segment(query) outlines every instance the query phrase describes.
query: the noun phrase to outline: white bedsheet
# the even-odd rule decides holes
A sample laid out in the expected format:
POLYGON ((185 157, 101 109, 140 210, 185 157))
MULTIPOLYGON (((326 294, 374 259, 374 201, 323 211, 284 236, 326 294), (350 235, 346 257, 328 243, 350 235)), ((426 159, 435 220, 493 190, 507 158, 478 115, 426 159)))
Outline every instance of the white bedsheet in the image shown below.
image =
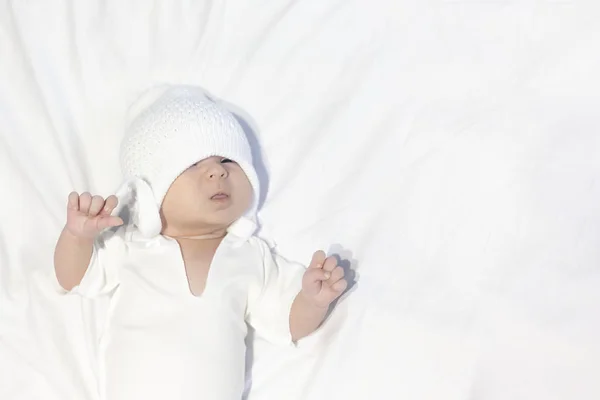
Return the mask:
POLYGON ((261 214, 265 235, 275 238, 281 253, 304 262, 317 247, 342 254, 357 272, 357 284, 321 331, 292 352, 282 352, 259 344, 255 350, 252 400, 279 399, 600 399, 600 102, 599 6, 591 0, 478 1, 324 0, 81 1, 0 1, 0 399, 97 399, 93 347, 82 333, 91 327, 92 304, 55 295, 50 285, 53 245, 64 219, 65 198, 71 189, 110 193, 120 183, 116 152, 125 105, 147 85, 163 81, 197 83, 233 105, 260 137, 269 189, 261 214))

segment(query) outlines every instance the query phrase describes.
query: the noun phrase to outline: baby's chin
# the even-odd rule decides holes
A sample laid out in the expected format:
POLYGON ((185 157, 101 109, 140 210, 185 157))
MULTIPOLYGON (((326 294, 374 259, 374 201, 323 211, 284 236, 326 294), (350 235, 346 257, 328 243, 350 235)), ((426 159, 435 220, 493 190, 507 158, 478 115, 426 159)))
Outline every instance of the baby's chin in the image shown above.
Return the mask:
POLYGON ((212 208, 207 209, 203 207, 199 207, 198 209, 185 211, 180 208, 173 214, 169 215, 169 213, 162 211, 168 226, 177 231, 196 231, 201 232, 213 229, 226 229, 241 218, 246 212, 239 207, 212 208))
POLYGON ((226 229, 228 228, 239 219, 243 216, 238 213, 231 213, 223 212, 221 213, 211 213, 211 215, 205 217, 193 224, 194 229, 203 230, 212 228, 219 229, 226 229))

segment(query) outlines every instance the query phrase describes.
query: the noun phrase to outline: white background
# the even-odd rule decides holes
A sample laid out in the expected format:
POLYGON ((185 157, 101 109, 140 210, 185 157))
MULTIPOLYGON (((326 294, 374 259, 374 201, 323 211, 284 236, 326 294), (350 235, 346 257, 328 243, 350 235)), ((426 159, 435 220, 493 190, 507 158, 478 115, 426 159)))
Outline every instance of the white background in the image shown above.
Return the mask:
POLYGON ((340 253, 357 273, 357 285, 342 301, 324 328, 292 353, 257 347, 253 399, 600 399, 600 49, 599 6, 593 1, 392 0, 12 1, 0 1, 0 399, 96 399, 95 363, 83 333, 92 323, 84 318, 93 305, 54 294, 52 286, 52 250, 63 221, 67 193, 74 189, 109 194, 120 184, 117 152, 126 105, 149 84, 165 82, 198 84, 229 103, 248 123, 262 144, 263 168, 268 174, 268 192, 262 212, 263 234, 276 240, 280 253, 306 263, 316 248, 340 253))

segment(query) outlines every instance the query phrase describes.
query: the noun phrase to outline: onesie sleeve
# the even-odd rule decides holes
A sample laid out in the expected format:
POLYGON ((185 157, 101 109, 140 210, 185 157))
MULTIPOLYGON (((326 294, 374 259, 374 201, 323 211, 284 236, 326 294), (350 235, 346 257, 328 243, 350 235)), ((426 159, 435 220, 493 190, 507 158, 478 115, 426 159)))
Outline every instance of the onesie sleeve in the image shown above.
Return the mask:
POLYGON ((262 266, 262 282, 259 294, 255 300, 250 299, 247 316, 247 322, 254 328, 256 335, 272 343, 287 345, 292 345, 292 340, 289 324, 289 319, 292 303, 301 289, 303 275, 306 268, 300 264, 290 261, 271 251, 266 244, 262 242, 261 246, 262 266))
POLYGON ((115 234, 101 236, 94 242, 93 249, 89 265, 79 285, 67 292, 71 294, 76 294, 86 298, 94 298, 109 293, 117 287, 119 282, 119 266, 122 264, 123 258, 126 252, 125 243, 121 235, 115 234))

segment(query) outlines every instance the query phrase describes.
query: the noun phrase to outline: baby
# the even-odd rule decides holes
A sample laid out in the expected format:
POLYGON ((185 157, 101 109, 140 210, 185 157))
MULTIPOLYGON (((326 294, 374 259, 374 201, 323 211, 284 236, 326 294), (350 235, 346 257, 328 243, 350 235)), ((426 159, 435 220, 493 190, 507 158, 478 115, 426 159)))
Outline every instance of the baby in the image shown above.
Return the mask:
POLYGON ((307 269, 273 254, 265 242, 255 236, 255 215, 258 203, 259 182, 253 166, 250 146, 241 127, 233 115, 197 88, 188 86, 162 86, 149 91, 138 101, 136 113, 126 132, 121 148, 121 161, 125 182, 116 195, 105 198, 88 194, 69 194, 66 224, 57 243, 54 262, 57 280, 65 290, 88 298, 105 299, 109 302, 109 314, 100 339, 100 399, 191 399, 240 400, 244 389, 246 324, 262 337, 274 343, 291 344, 316 330, 323 321, 331 303, 343 293, 347 285, 343 270, 332 257, 327 258, 322 251, 315 252, 307 269), (121 211, 127 211, 131 223, 124 224, 121 211))

